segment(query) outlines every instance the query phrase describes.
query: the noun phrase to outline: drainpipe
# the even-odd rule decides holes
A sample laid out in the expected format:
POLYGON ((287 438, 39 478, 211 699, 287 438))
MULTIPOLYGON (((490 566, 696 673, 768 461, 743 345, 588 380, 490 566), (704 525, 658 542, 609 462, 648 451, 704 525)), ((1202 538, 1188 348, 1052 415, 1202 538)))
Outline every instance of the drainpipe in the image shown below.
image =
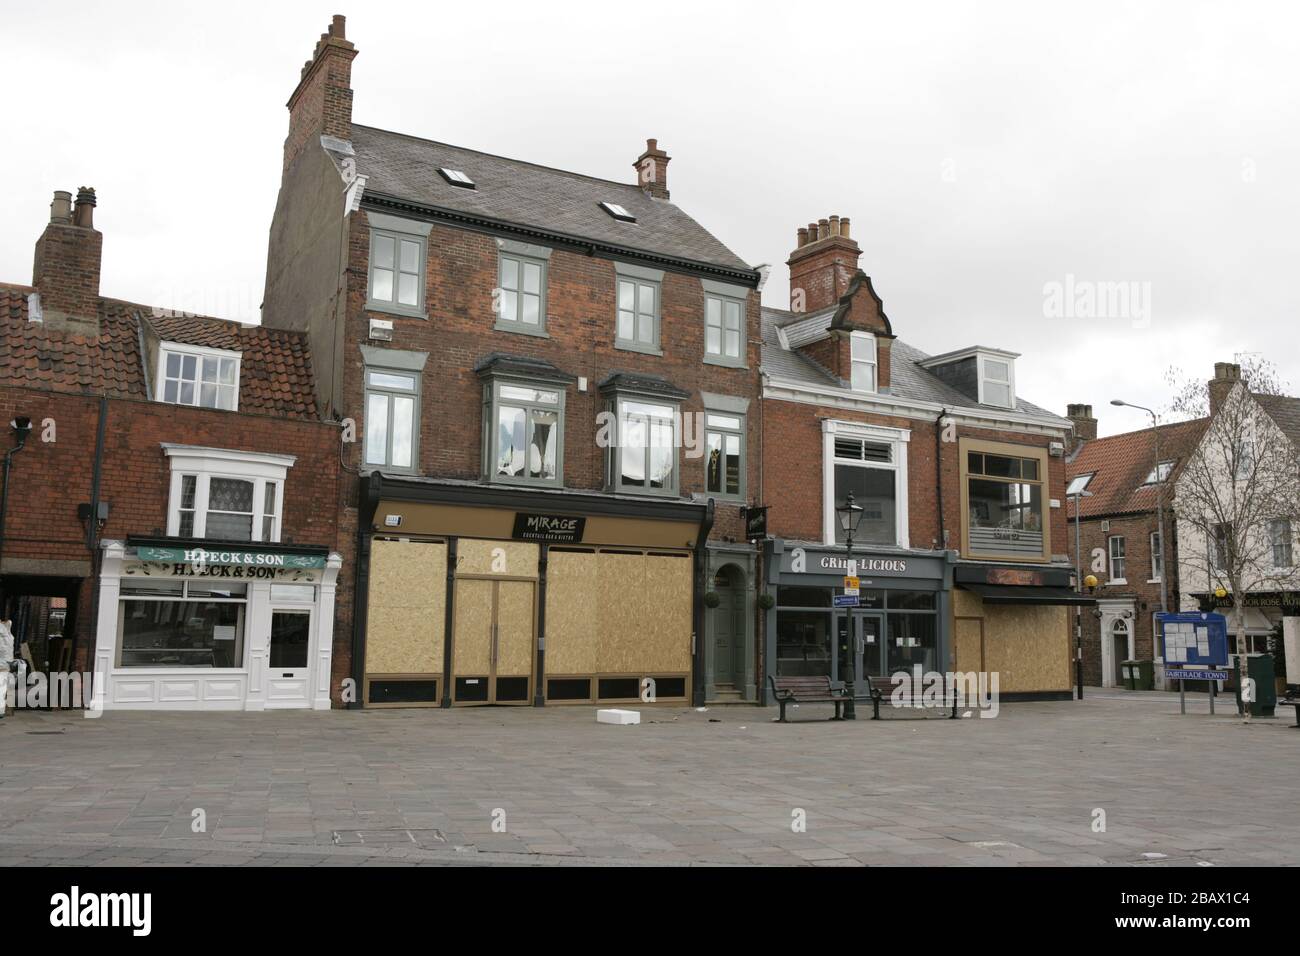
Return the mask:
MULTIPOLYGON (((102 562, 102 552, 99 535, 100 530, 98 517, 101 498, 102 475, 108 410, 108 398, 103 394, 99 400, 95 455, 93 465, 90 510, 87 526, 86 544, 90 554, 92 595, 90 608, 91 638, 87 661, 91 660, 98 636, 97 631, 100 600, 100 570, 102 562)), ((72 635, 72 658, 75 663, 76 635, 75 629, 72 635)))
POLYGON ((704 706, 705 696, 705 671, 704 664, 705 616, 704 595, 706 588, 707 543, 715 518, 715 499, 708 498, 706 511, 700 527, 694 554, 695 570, 693 637, 693 655, 692 706, 697 707, 704 706))
MULTIPOLYGON (((15 417, 10 424, 15 433, 16 443, 5 455, 3 466, 3 486, 0 490, 0 575, 2 575, 8 497, 13 456, 23 449, 32 427, 30 417, 15 417)), ((2 576, 0 576, 0 615, 3 614, 3 597, 2 576)))
POLYGON ((935 437, 936 487, 939 519, 940 541, 941 546, 947 551, 948 546, 946 528, 942 474, 942 442, 943 421, 947 414, 947 409, 943 408, 935 422, 936 428, 935 437))

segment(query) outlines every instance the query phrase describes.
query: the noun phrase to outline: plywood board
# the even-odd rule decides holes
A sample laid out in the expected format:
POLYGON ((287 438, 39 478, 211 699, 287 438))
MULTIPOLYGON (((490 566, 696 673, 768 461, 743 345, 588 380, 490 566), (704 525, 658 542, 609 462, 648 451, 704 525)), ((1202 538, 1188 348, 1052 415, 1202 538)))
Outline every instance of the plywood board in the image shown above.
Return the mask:
POLYGON ((534 636, 535 616, 534 585, 528 582, 504 581, 497 583, 497 651, 496 676, 523 676, 532 675, 535 645, 534 636))
POLYGON ((999 672, 999 688, 1001 692, 1050 691, 1069 690, 1072 684, 1069 655, 1070 643, 1067 608, 1063 606, 1041 606, 1017 607, 985 605, 985 664, 987 670, 999 672))
POLYGON ((458 676, 487 676, 491 669, 491 637, 494 582, 479 580, 457 580, 455 587, 453 650, 453 675, 458 676))
POLYGON ((548 558, 546 607, 546 669, 549 674, 568 674, 585 675, 597 673, 597 646, 599 622, 599 557, 596 553, 553 551, 548 558))
POLYGON ((600 603, 597 661, 599 672, 605 674, 648 675, 656 673, 678 673, 690 670, 691 608, 692 595, 691 576, 692 561, 688 558, 602 553, 599 562, 598 590, 600 603))
POLYGON ((954 656, 953 669, 957 671, 980 671, 984 669, 982 638, 982 619, 957 618, 954 625, 954 656))
POLYGON ((447 549, 444 543, 376 541, 372 545, 369 579, 365 666, 368 673, 435 674, 442 671, 444 641, 447 549))
POLYGON ((462 539, 458 542, 457 559, 457 575, 494 575, 516 577, 536 577, 538 572, 539 546, 531 542, 502 541, 496 540, 462 539))

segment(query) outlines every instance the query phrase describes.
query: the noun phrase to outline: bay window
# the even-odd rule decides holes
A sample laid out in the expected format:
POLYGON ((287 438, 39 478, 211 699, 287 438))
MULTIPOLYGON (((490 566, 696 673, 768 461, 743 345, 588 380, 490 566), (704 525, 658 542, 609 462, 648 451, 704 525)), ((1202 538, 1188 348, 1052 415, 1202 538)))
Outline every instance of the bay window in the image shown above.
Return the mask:
POLYGON ((167 527, 168 536, 246 542, 279 542, 281 534, 284 483, 287 470, 295 460, 293 456, 270 455, 173 445, 163 445, 171 464, 171 482, 167 527))
POLYGON ((1047 560, 1049 546, 1044 494, 1047 466, 1046 450, 963 439, 960 444, 965 525, 964 542, 966 554, 1038 560, 1047 560))
POLYGON ((494 379, 485 384, 485 431, 483 455, 487 481, 558 486, 563 484, 563 437, 564 389, 554 385, 539 386, 494 379))

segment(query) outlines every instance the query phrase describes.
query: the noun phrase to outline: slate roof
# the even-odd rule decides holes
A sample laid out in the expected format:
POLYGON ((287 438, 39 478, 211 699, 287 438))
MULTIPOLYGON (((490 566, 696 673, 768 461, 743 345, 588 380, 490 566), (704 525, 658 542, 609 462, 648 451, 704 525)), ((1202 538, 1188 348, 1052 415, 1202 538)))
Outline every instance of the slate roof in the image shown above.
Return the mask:
MULTIPOLYGON (((1157 486, 1144 484, 1155 463, 1155 437, 1151 428, 1087 441, 1067 462, 1067 485, 1075 476, 1094 473, 1086 488, 1093 496, 1080 499, 1080 515, 1084 518, 1155 511, 1157 501, 1157 486)), ((1163 425, 1158 429, 1161 461, 1175 460, 1175 466, 1165 485, 1168 490, 1167 502, 1182 466, 1200 441, 1209 419, 1200 419, 1163 425)), ((1067 514, 1072 518, 1074 514, 1073 498, 1067 500, 1067 514)))
POLYGON ((753 269, 672 202, 651 197, 635 184, 610 181, 411 136, 354 124, 351 141, 357 155, 357 170, 367 177, 365 195, 378 193, 416 203, 579 238, 750 273, 753 269), (451 185, 438 171, 440 167, 460 170, 477 184, 474 190, 451 185), (637 218, 635 224, 616 220, 598 205, 602 201, 620 204, 637 218))
MULTIPOLYGON (((806 332, 814 325, 821 323, 828 329, 834 314, 833 308, 819 315, 805 316, 783 310, 764 307, 762 311, 762 371, 775 381, 785 381, 803 385, 839 387, 839 380, 821 365, 795 349, 786 350, 781 347, 777 329, 788 325, 806 332)), ((937 404, 955 408, 985 408, 999 410, 997 406, 981 406, 973 399, 944 382, 919 364, 931 356, 895 337, 890 348, 890 395, 904 399, 937 404)), ((1022 414, 1048 420, 1062 426, 1069 426, 1069 421, 1017 396, 1017 411, 1022 414)))
POLYGON ((165 341, 241 352, 239 411, 306 417, 316 417, 310 354, 305 334, 197 316, 154 316, 152 307, 106 298, 99 299, 99 336, 93 337, 61 331, 28 320, 28 296, 35 290, 29 286, 0 284, 0 380, 7 384, 147 400, 138 319, 165 341))
POLYGON ((1259 394, 1251 393, 1261 406, 1294 445, 1300 448, 1300 398, 1259 394))

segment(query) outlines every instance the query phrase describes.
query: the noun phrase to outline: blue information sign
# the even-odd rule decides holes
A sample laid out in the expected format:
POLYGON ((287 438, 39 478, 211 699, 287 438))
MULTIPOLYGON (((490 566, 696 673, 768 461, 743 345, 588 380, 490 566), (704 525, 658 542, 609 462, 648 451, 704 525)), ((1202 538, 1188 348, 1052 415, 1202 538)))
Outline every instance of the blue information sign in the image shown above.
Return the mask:
POLYGON ((1170 676, 1170 669, 1177 669, 1184 665, 1226 666, 1229 662, 1225 616, 1216 613, 1194 612, 1162 613, 1156 613, 1156 620, 1161 633, 1166 676, 1170 676))
POLYGON ((855 595, 835 594, 833 597, 833 607, 855 607, 859 606, 859 596, 855 595))
POLYGON ((1166 668, 1165 673, 1166 678, 1172 680, 1227 680, 1230 675, 1227 670, 1202 669, 1174 669, 1166 668))

